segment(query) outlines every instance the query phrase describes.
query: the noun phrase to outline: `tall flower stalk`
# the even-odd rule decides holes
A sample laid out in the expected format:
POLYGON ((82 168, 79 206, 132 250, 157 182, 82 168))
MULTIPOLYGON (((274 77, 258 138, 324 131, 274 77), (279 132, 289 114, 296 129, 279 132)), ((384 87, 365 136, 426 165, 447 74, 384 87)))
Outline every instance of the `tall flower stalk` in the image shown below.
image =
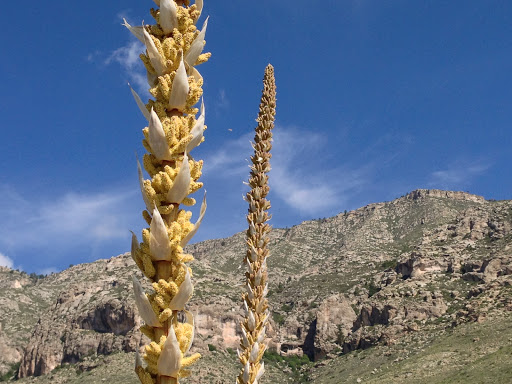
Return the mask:
POLYGON ((270 207, 270 203, 266 198, 269 190, 267 173, 271 170, 270 164, 272 141, 272 131, 274 124, 276 101, 276 91, 274 73, 274 68, 270 64, 266 67, 263 82, 263 89, 253 146, 254 154, 251 158, 252 163, 249 181, 250 191, 244 196, 249 205, 247 219, 249 226, 246 236, 247 250, 244 260, 247 267, 246 278, 246 292, 242 294, 245 317, 241 324, 242 337, 240 341, 239 359, 242 365, 242 369, 237 379, 237 384, 257 383, 264 372, 264 364, 261 360, 267 347, 265 337, 269 314, 267 296, 268 286, 268 279, 266 258, 270 255, 268 249, 270 226, 267 222, 270 218, 267 211, 270 207))
POLYGON ((148 126, 143 129, 143 145, 147 151, 143 158, 143 166, 150 178, 145 180, 140 162, 138 170, 141 191, 146 207, 142 214, 149 227, 142 231, 142 243, 132 234, 132 257, 141 271, 152 283, 153 293, 146 294, 137 278, 133 277, 136 305, 145 323, 140 330, 152 341, 145 348, 143 359, 137 353, 135 370, 142 384, 174 384, 191 373, 186 368, 201 356, 197 353, 187 357, 194 338, 194 317, 184 308, 193 293, 192 272, 187 263, 193 260, 193 256, 184 253, 183 249, 199 228, 206 209, 206 203, 203 199, 198 220, 193 225, 190 220, 193 214, 180 206, 193 206, 196 202, 190 195, 203 186, 198 180, 201 175, 203 162, 194 160, 190 152, 203 141, 205 114, 204 104, 197 108, 202 95, 203 79, 195 67, 209 59, 211 53, 202 53, 207 25, 207 18, 200 30, 195 26, 202 13, 203 1, 197 0, 192 6, 188 1, 154 0, 159 7, 150 11, 156 21, 155 25, 132 26, 125 21, 124 25, 145 45, 146 50, 140 57, 146 68, 150 94, 154 97, 146 105, 132 88, 132 93, 143 115, 148 121, 148 126))

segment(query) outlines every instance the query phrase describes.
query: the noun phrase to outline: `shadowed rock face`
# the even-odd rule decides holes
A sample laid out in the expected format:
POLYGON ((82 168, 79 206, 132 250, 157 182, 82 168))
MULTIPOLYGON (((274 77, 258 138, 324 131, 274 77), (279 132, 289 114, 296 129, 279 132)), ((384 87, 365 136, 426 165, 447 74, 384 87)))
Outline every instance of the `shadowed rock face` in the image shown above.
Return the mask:
MULTIPOLYGON (((108 354, 118 351, 135 351, 141 343, 142 336, 137 330, 140 324, 133 301, 130 297, 129 273, 134 268, 131 258, 124 256, 73 267, 65 271, 47 277, 49 285, 63 290, 57 292, 53 304, 44 312, 40 316, 32 331, 21 360, 19 371, 19 377, 43 375, 64 363, 75 363, 87 356, 98 354, 108 354)), ((45 288, 41 287, 45 279, 38 283, 42 292, 45 288)))
POLYGON ((136 321, 134 308, 130 307, 116 299, 104 303, 88 312, 83 318, 79 317, 77 323, 81 329, 92 330, 101 333, 111 333, 115 335, 125 335, 134 328, 136 321))
POLYGON ((357 317, 349 301, 342 295, 333 295, 322 302, 316 313, 316 318, 310 326, 308 334, 304 343, 304 352, 311 360, 316 361, 325 357, 329 353, 334 352, 339 346, 339 342, 340 338, 345 337, 349 334, 357 317))
POLYGON ((22 359, 19 372, 19 377, 46 374, 63 363, 75 363, 87 356, 95 354, 108 354, 118 351, 135 351, 141 342, 141 335, 135 328, 140 322, 136 315, 133 305, 118 299, 111 299, 106 295, 102 295, 95 299, 92 294, 99 292, 94 286, 82 285, 73 290, 67 291, 58 298, 53 309, 41 317, 34 330, 22 359))
MULTIPOLYGON (((275 229, 271 234, 269 268, 269 295, 272 320, 267 333, 270 338, 270 347, 282 354, 305 354, 314 361, 340 352, 369 347, 378 343, 391 344, 408 333, 417 332, 422 323, 432 320, 460 322, 466 318, 481 319, 476 306, 466 308, 463 301, 485 298, 512 278, 512 201, 488 202, 480 197, 459 192, 419 190, 391 202, 374 204, 330 218, 308 221, 289 229, 275 229), (468 288, 468 281, 479 288, 468 288)), ((106 355, 119 351, 134 351, 146 342, 137 330, 141 324, 132 297, 130 275, 136 273, 131 257, 127 255, 75 266, 62 272, 34 281, 16 271, 0 268, 0 308, 8 308, 0 314, 0 361, 5 366, 21 360, 19 376, 43 375, 64 363, 76 363, 91 355, 106 355)), ((195 315, 196 337, 192 351, 207 352, 209 343, 219 348, 237 348, 238 342, 243 269, 239 268, 245 251, 244 234, 237 234, 232 237, 193 244, 186 250, 196 257, 193 265, 195 292, 189 308, 195 315)))

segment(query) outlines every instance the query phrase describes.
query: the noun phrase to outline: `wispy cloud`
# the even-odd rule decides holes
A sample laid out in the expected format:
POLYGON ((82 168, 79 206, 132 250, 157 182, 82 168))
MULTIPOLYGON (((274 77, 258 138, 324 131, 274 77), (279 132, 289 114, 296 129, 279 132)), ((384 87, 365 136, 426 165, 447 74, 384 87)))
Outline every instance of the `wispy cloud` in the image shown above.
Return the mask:
MULTIPOLYGON (((107 53, 99 51, 90 52, 87 56, 87 61, 94 63, 100 66, 108 66, 114 64, 119 65, 126 74, 130 82, 139 93, 147 93, 148 85, 146 77, 146 71, 139 57, 140 54, 145 51, 144 45, 126 30, 128 41, 125 45, 118 48, 111 52, 107 53)), ((127 11, 123 11, 118 14, 118 18, 121 22, 123 18, 127 18, 127 11)))
POLYGON ((133 38, 127 44, 113 51, 103 62, 105 65, 109 65, 113 63, 118 63, 128 76, 130 80, 139 91, 148 89, 148 86, 144 66, 140 60, 139 56, 145 49, 144 45, 139 41, 133 38))
POLYGON ((444 189, 460 189, 466 187, 472 183, 474 179, 481 175, 489 169, 491 165, 488 161, 480 159, 481 160, 474 160, 470 161, 466 160, 458 160, 443 169, 432 172, 429 178, 429 186, 444 189))
POLYGON ((5 255, 1 253, 0 254, 0 266, 8 267, 9 268, 13 268, 14 263, 12 259, 5 255))
POLYGON ((222 146, 215 151, 210 152, 206 154, 204 162, 203 172, 206 176, 215 174, 223 178, 234 176, 241 177, 242 180, 246 178, 249 172, 248 164, 248 159, 251 154, 252 149, 250 144, 251 140, 254 135, 252 132, 235 139, 226 141, 222 146))
POLYGON ((286 204, 304 214, 311 215, 320 213, 331 208, 340 207, 359 188, 368 183, 371 176, 371 166, 363 165, 353 169, 347 164, 339 164, 335 166, 324 158, 325 149, 328 145, 328 138, 326 134, 310 131, 306 131, 295 128, 288 128, 278 127, 274 132, 274 139, 272 163, 271 188, 286 204))
MULTIPOLYGON (((36 201, 15 193, 11 187, 5 185, 0 187, 3 197, 3 203, 0 207, 0 214, 3 218, 3 222, 0 228, 0 247, 14 254, 22 254, 29 250, 41 250, 50 254, 60 254, 81 249, 91 250, 99 246, 111 244, 128 238, 129 223, 135 222, 137 206, 138 190, 127 191, 120 189, 115 189, 94 193, 85 193, 69 192, 48 200, 36 201), (133 210, 126 207, 135 206, 133 210)), ((24 264, 20 259, 17 263, 24 264)))
POLYGON ((230 102, 226 94, 226 93, 225 89, 220 89, 216 98, 215 103, 215 112, 217 116, 218 116, 228 110, 230 105, 230 102))
POLYGON ((137 40, 133 40, 125 46, 119 48, 112 52, 108 58, 103 62, 107 65, 111 64, 112 62, 116 62, 123 66, 126 70, 133 70, 139 63, 139 55, 144 49, 142 43, 137 40))
MULTIPOLYGON (((330 144, 325 134, 307 130, 279 126, 274 129, 274 136, 271 165, 270 184, 272 193, 290 208, 302 215, 315 215, 325 212, 330 209, 339 208, 360 188, 369 182, 374 168, 371 164, 364 164, 354 167, 350 164, 334 164, 325 158, 326 147, 330 144)), ((205 158, 204 177, 215 174, 217 178, 230 179, 236 178, 236 185, 241 185, 241 181, 247 179, 249 172, 249 156, 253 153, 250 144, 253 137, 252 132, 233 140, 228 141, 215 152, 210 152, 205 158)))

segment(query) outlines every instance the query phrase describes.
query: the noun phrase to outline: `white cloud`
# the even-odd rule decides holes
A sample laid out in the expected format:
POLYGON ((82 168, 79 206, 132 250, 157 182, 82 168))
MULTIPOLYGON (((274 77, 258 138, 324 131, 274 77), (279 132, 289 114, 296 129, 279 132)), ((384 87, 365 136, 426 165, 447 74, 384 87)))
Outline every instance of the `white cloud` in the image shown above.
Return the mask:
POLYGON ((104 61, 105 66, 114 63, 118 63, 127 74, 131 82, 132 82, 139 92, 147 91, 148 86, 145 69, 139 57, 139 56, 145 49, 144 45, 133 37, 127 44, 113 51, 104 61))
POLYGON ((236 139, 226 141, 219 149, 214 152, 207 153, 204 160, 203 174, 207 176, 215 174, 224 178, 226 177, 237 176, 244 180, 247 176, 249 172, 248 163, 249 158, 252 153, 252 149, 250 143, 254 135, 253 133, 248 133, 236 139))
POLYGON ((217 96, 215 100, 215 112, 217 116, 223 113, 225 113, 225 111, 229 109, 230 103, 230 102, 226 95, 226 91, 224 89, 220 89, 217 96))
POLYGON ((460 189, 469 186, 475 177, 479 176, 489 169, 491 165, 486 160, 475 160, 471 161, 463 160, 458 160, 444 169, 435 171, 430 174, 429 186, 444 189, 460 189))
MULTIPOLYGON (((274 138, 272 153, 270 180, 271 192, 288 206, 302 214, 311 215, 316 215, 327 210, 335 208, 341 209, 344 202, 354 194, 360 187, 368 182, 372 170, 372 166, 360 166, 353 169, 349 166, 334 165, 324 158, 325 148, 328 144, 328 137, 317 132, 279 126, 273 130, 274 138)), ((246 180, 249 174, 248 161, 253 152, 250 143, 254 135, 252 132, 233 140, 227 141, 220 149, 207 155, 205 159, 204 173, 207 178, 214 174, 219 178, 226 179, 237 178, 237 182, 232 185, 241 185, 241 181, 246 180)))
MULTIPOLYGON (((99 51, 95 51, 87 55, 86 60, 92 63, 95 63, 100 66, 108 66, 114 64, 119 64, 126 74, 129 81, 139 94, 149 97, 147 80, 145 67, 139 57, 139 55, 145 51, 144 45, 138 40, 126 29, 126 35, 129 40, 124 46, 120 47, 109 53, 99 51)), ((118 15, 118 20, 121 21, 125 18, 128 11, 121 11, 118 15)), ((124 25, 119 27, 125 29, 124 25)))
POLYGON ((137 40, 132 40, 125 46, 119 48, 112 52, 109 57, 105 60, 105 64, 108 65, 115 61, 115 62, 119 63, 122 67, 128 70, 131 70, 136 67, 140 60, 139 56, 141 52, 143 52, 144 48, 143 44, 137 40))
POLYGON ((51 199, 40 201, 35 201, 15 193, 12 189, 6 186, 0 186, 0 190, 4 196, 3 203, 0 207, 0 213, 4 220, 3 224, 0 228, 0 244, 7 249, 20 250, 39 248, 49 249, 53 251, 71 250, 80 247, 92 247, 99 244, 103 244, 128 237, 128 223, 133 222, 132 216, 136 217, 132 209, 127 209, 135 204, 129 204, 138 197, 137 190, 127 192, 122 190, 115 189, 99 193, 83 193, 69 192, 51 199))
POLYGON ((12 269, 14 265, 14 263, 12 259, 5 255, 1 253, 0 254, 0 266, 2 266, 7 267, 12 269))
POLYGON ((270 176, 270 182, 271 190, 279 196, 286 204, 303 214, 315 215, 333 208, 341 209, 342 205, 361 187, 369 181, 371 170, 370 166, 361 166, 353 169, 346 165, 339 165, 333 166, 324 156, 328 141, 327 134, 322 134, 317 132, 279 127, 274 130, 273 156, 271 161, 272 169, 270 176))

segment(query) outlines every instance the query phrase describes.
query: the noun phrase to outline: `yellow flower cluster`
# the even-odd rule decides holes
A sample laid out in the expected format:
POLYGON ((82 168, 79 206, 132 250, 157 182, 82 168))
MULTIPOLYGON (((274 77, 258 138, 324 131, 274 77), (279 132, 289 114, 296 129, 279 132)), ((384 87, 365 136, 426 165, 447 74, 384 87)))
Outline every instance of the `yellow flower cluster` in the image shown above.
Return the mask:
POLYGON ((139 163, 139 180, 142 194, 146 207, 142 215, 150 227, 142 230, 142 243, 138 242, 136 235, 132 236, 132 256, 138 267, 152 283, 153 293, 145 294, 139 281, 134 277, 135 297, 139 312, 145 322, 140 330, 152 341, 145 347, 144 362, 137 356, 136 373, 143 384, 155 384, 178 383, 179 378, 188 376, 190 372, 186 368, 201 356, 196 354, 186 357, 194 338, 194 320, 192 314, 184 308, 193 293, 192 270, 185 264, 193 260, 193 256, 184 253, 183 248, 196 232, 204 215, 206 203, 203 198, 199 219, 193 225, 190 220, 193 213, 180 208, 180 205, 191 206, 197 202, 189 196, 202 187, 202 183, 198 181, 201 175, 203 162, 194 160, 190 152, 203 141, 204 121, 204 105, 197 107, 202 95, 203 78, 195 67, 209 59, 211 53, 202 53, 207 23, 206 19, 201 31, 195 26, 202 13, 203 0, 197 0, 195 5, 190 5, 189 1, 155 0, 159 8, 150 10, 157 24, 149 26, 134 27, 125 22, 125 26, 146 46, 146 52, 140 55, 146 68, 150 94, 155 98, 144 104, 136 93, 132 92, 139 107, 148 121, 148 126, 143 129, 143 145, 148 152, 143 156, 143 165, 150 178, 145 180, 139 163))

